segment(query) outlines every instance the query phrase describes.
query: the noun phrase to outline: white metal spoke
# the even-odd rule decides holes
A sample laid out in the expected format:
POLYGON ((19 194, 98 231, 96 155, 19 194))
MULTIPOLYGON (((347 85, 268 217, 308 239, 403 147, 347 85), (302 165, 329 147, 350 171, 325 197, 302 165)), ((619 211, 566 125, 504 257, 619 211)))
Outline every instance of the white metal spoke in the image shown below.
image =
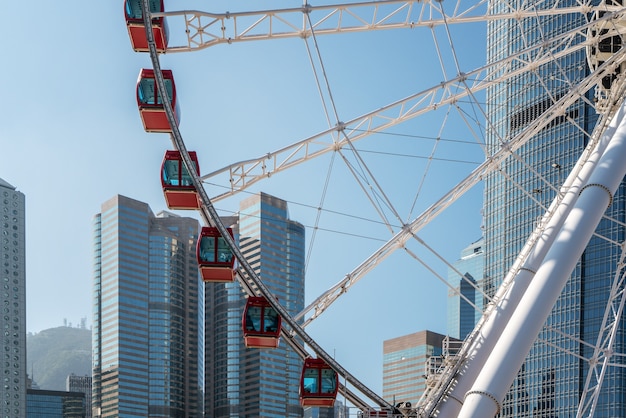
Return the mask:
MULTIPOLYGON (((226 182, 232 190, 213 197, 212 201, 217 202, 279 172, 347 145, 347 139, 335 141, 334 134, 338 131, 343 133, 353 143, 376 132, 380 132, 441 107, 454 104, 471 94, 477 93, 498 82, 504 82, 533 68, 549 62, 556 58, 566 56, 585 47, 583 43, 576 43, 584 35, 582 27, 568 32, 548 42, 550 49, 545 45, 536 46, 506 58, 498 62, 459 76, 449 81, 408 97, 308 138, 274 152, 270 152, 258 158, 238 162, 200 177, 204 181, 226 174, 228 177, 226 182), (534 55, 534 59, 530 60, 526 57, 534 55), (494 76, 501 72, 501 76, 494 76)), ((596 71, 576 87, 572 94, 582 96, 602 78, 604 72, 596 71)), ((554 118, 564 113, 564 108, 552 108, 544 116, 554 118)))
MULTIPOLYGON (((307 321, 306 325, 322 313, 328 306, 391 253, 402 246, 409 239, 467 191, 477 184, 488 173, 499 168, 501 162, 506 159, 553 118, 560 114, 572 103, 578 99, 578 89, 574 89, 570 94, 563 97, 549 110, 530 124, 526 130, 506 144, 498 152, 476 169, 467 177, 433 205, 395 235, 383 246, 342 280, 318 298, 301 312, 296 318, 300 318, 310 311, 315 311, 307 321)), ((585 84, 589 81, 585 80, 585 84)))

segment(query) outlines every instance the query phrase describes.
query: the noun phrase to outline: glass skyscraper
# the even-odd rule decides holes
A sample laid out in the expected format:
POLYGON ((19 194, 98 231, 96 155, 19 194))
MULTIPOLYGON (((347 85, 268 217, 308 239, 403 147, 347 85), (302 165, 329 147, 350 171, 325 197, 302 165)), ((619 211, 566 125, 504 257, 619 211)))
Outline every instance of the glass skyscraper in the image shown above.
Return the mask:
POLYGON ((26 418, 27 383, 26 354, 26 294, 25 271, 25 196, 13 186, 0 178, 0 211, 1 215, 0 232, 1 241, 0 252, 1 265, 0 272, 0 277, 2 285, 2 315, 0 319, 0 326, 2 330, 1 347, 2 358, 1 367, 2 385, 0 409, 2 417, 26 418))
MULTIPOLYGON (((238 283, 207 285, 205 294, 206 338, 206 399, 205 403, 206 415, 214 418, 265 417, 301 417, 303 412, 299 402, 298 392, 302 361, 290 347, 283 342, 275 349, 245 348, 242 332, 242 314, 245 303, 245 296, 238 283)), ((286 310, 295 315, 304 308, 304 289, 305 231, 303 225, 290 219, 286 202, 263 192, 248 198, 241 203, 236 236, 241 250, 252 267, 286 310)), ((229 219, 224 224, 234 223, 238 219, 229 219)))
MULTIPOLYGON (((592 349, 583 343, 595 344, 620 250, 618 244, 624 240, 624 227, 603 219, 546 322, 548 326, 539 335, 539 341, 534 344, 504 402, 500 417, 564 417, 575 416, 587 369, 585 362, 576 356, 589 357, 592 349)), ((566 110, 565 114, 551 122, 519 151, 520 159, 510 159, 502 165, 501 172, 494 172, 486 179, 484 208, 485 224, 485 287, 488 294, 493 294, 545 210, 536 201, 547 207, 557 194, 540 177, 559 187, 589 140, 583 132, 592 132, 597 116, 592 106, 580 99, 566 110), (530 173, 526 165, 534 167, 536 174, 530 173)), ((585 52, 582 50, 501 83, 494 83, 487 96, 489 122, 493 128, 488 135, 488 147, 493 153, 501 143, 516 135, 558 99, 588 72, 585 52)), ((587 16, 571 14, 513 20, 495 20, 488 23, 487 53, 489 62, 494 62, 553 35, 572 29, 585 21, 587 16)), ((613 370, 606 376, 596 417, 611 417, 626 416, 626 370, 622 368, 618 371, 613 370)), ((624 223, 624 191, 622 185, 606 214, 624 223)), ((505 12, 508 5, 504 2, 492 2, 493 13, 505 12)), ((624 335, 622 331, 618 337, 617 352, 624 352, 624 335)), ((553 8, 553 2, 532 2, 535 8, 553 8)), ((567 7, 566 1, 558 7, 567 7)))
POLYGON ((92 404, 94 417, 188 417, 201 415, 201 378, 203 371, 201 331, 203 325, 199 307, 204 303, 195 251, 199 225, 197 220, 164 212, 155 216, 147 204, 119 195, 101 204, 101 212, 94 217, 94 252, 93 391, 92 404))
POLYGON ((455 268, 448 269, 448 281, 455 286, 455 291, 448 290, 447 332, 449 337, 462 340, 472 331, 482 315, 483 297, 480 290, 483 284, 484 258, 483 241, 482 238, 462 250, 460 258, 451 265, 455 268), (464 278, 458 275, 463 274, 464 278), (469 302, 475 305, 473 307, 469 302))

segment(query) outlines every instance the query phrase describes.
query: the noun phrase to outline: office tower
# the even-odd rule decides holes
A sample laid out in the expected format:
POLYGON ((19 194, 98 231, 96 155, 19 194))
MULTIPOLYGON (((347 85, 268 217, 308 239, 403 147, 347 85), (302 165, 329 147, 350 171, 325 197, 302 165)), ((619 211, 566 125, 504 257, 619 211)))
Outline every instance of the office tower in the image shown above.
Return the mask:
POLYGON ((0 318, 0 326, 3 331, 1 342, 2 368, 2 383, 0 415, 21 418, 26 416, 27 367, 26 362, 26 299, 25 266, 25 196, 13 186, 0 178, 0 212, 1 216, 0 231, 1 242, 0 251, 1 266, 0 271, 0 277, 2 285, 2 310, 3 314, 0 318))
POLYGON ((463 340, 471 332, 482 315, 483 297, 481 290, 484 267, 483 239, 482 238, 462 250, 460 258, 452 264, 452 268, 448 268, 448 281, 456 288, 448 290, 447 332, 450 337, 463 340))
POLYGON ((73 373, 67 377, 66 382, 66 390, 69 392, 79 392, 85 394, 85 417, 88 418, 92 417, 91 405, 92 377, 87 375, 83 376, 78 376, 73 373))
POLYGON ((46 390, 27 389, 27 418, 84 418, 86 415, 86 409, 85 394, 81 392, 70 392, 46 390))
POLYGON ((119 195, 101 204, 101 212, 94 217, 94 284, 93 357, 93 389, 92 404, 94 416, 160 417, 201 415, 199 377, 202 372, 199 307, 204 294, 198 292, 201 285, 195 251, 199 227, 197 220, 164 212, 154 215, 147 204, 119 195))
POLYGON ((426 330, 383 341, 383 398, 394 404, 406 402, 416 405, 426 388, 427 365, 430 358, 437 359, 437 365, 441 365, 445 335, 426 330))
MULTIPOLYGON (((540 341, 534 344, 502 406, 501 417, 575 417, 587 370, 586 363, 576 356, 589 359, 592 350, 585 342, 595 345, 620 251, 617 244, 624 240, 624 227, 604 219, 598 227, 546 322, 548 326, 539 335, 540 341)), ((583 131, 592 132, 597 117, 590 97, 587 102, 579 100, 537 134, 519 150, 520 159, 510 159, 501 166, 501 172, 494 172, 486 179, 484 210, 485 234, 485 287, 492 296, 545 210, 537 202, 547 207, 557 193, 539 177, 558 187, 570 171, 587 142, 583 131), (525 163, 533 167, 537 174, 530 173, 525 163)), ((505 83, 494 84, 488 91, 488 124, 494 128, 488 134, 488 148, 492 151, 524 129, 556 100, 570 91, 572 84, 587 74, 588 70, 584 48, 575 53, 519 75, 505 83)), ((581 25, 588 18, 581 13, 521 20, 499 20, 488 23, 487 47, 488 61, 492 62, 515 53, 530 44, 536 44, 559 33, 581 25)), ((605 378, 596 417, 626 416, 626 375, 623 368, 617 372, 613 368, 605 378)), ((608 216, 624 223, 624 188, 622 184, 607 212, 608 216)), ((508 7, 505 3, 493 2, 492 13, 498 14, 508 7)), ((624 353, 624 333, 620 331, 615 350, 624 353)), ((533 2, 533 7, 548 8, 554 4, 533 2)))
MULTIPOLYGON (((284 341, 275 349, 245 348, 242 332, 242 315, 245 303, 245 296, 238 283, 207 285, 205 294, 206 336, 206 354, 205 405, 206 415, 216 418, 231 417, 302 417, 298 393, 302 361, 284 341)), ((305 233, 303 225, 289 219, 287 202, 264 193, 260 193, 241 201, 237 237, 241 251, 256 272, 286 310, 294 315, 304 309, 304 265, 305 233)))

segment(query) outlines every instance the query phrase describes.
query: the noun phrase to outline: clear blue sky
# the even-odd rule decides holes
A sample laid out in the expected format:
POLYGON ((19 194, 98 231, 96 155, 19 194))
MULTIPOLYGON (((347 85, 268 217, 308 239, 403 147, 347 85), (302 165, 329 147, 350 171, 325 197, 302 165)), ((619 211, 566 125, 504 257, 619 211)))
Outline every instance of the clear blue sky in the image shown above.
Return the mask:
MULTIPOLYGON (((164 151, 172 147, 168 135, 144 133, 136 106, 135 85, 140 68, 152 67, 148 56, 131 51, 120 1, 90 2, 75 0, 59 3, 37 0, 29 3, 27 13, 20 2, 0 3, 0 35, 5 41, 0 76, 0 176, 27 196, 27 291, 28 331, 35 332, 62 325, 65 318, 76 325, 84 316, 91 325, 92 251, 91 221, 104 201, 118 193, 148 203, 155 213, 165 208, 158 175, 164 151)), ((303 39, 296 38, 218 46, 192 53, 164 55, 160 66, 173 70, 182 111, 181 132, 189 149, 198 151, 202 175, 240 160, 257 157, 322 131, 328 127, 303 39)), ((398 251, 362 280, 308 328, 311 335, 347 369, 380 393, 383 340, 427 329, 445 333, 446 287, 403 251, 398 251)), ((356 218, 379 219, 339 157, 327 155, 262 183, 252 191, 262 190, 289 201, 291 217, 307 226, 307 239, 312 239, 317 213, 313 208, 320 206, 328 170, 333 165, 324 207, 341 215, 323 211, 307 268, 307 303, 338 282, 391 236, 381 225, 356 218)), ((404 29, 319 37, 318 43, 340 120, 349 120, 438 83, 457 72, 449 60, 451 52, 446 36, 437 38, 446 54, 443 74, 430 30, 404 29)), ((412 219, 473 169, 482 159, 480 148, 452 141, 438 141, 436 151, 434 138, 471 142, 475 139, 461 125, 456 111, 443 111, 393 128, 384 135, 375 135, 355 145, 404 219, 412 219), (430 154, 436 155, 421 185, 430 154), (409 210, 417 194, 416 210, 409 210)), ((457 259, 462 248, 480 237, 480 192, 479 188, 419 235, 451 262, 457 259)), ((453 37, 463 72, 471 70, 484 63, 484 28, 470 28, 453 37)), ((215 12, 268 9, 281 5, 300 6, 297 2, 237 2, 237 9, 222 2, 166 2, 166 10, 187 8, 215 12)), ((226 215, 237 209, 241 195, 215 205, 226 215)), ((448 277, 444 263, 432 264, 441 277, 448 277)))

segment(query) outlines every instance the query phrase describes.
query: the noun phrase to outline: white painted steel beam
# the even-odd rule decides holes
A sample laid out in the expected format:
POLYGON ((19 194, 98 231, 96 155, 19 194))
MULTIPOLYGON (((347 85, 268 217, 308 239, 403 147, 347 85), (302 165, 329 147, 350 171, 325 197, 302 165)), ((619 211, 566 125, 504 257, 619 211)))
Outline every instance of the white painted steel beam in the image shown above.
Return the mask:
POLYGON ((495 306, 487 311, 482 324, 472 338, 466 355, 455 379, 455 383, 446 394, 439 406, 438 418, 448 418, 457 417, 466 395, 482 369, 498 337, 504 330, 512 314, 518 305, 540 265, 555 239, 571 209, 574 205, 582 188, 588 181, 590 176, 608 145, 617 128, 617 123, 624 118, 624 108, 621 108, 588 157, 582 156, 576 166, 582 165, 579 170, 574 169, 566 180, 562 189, 564 194, 555 198, 545 216, 545 225, 541 226, 539 238, 535 240, 529 239, 530 249, 521 251, 528 253, 519 266, 514 265, 508 273, 494 298, 495 306))
POLYGON ((576 264, 604 213, 611 203, 615 191, 626 174, 626 124, 622 107, 619 115, 618 127, 587 183, 581 189, 580 195, 531 282, 499 338, 495 343, 484 365, 471 389, 466 396, 458 418, 491 417, 498 413, 502 402, 524 360, 553 307, 576 264))

